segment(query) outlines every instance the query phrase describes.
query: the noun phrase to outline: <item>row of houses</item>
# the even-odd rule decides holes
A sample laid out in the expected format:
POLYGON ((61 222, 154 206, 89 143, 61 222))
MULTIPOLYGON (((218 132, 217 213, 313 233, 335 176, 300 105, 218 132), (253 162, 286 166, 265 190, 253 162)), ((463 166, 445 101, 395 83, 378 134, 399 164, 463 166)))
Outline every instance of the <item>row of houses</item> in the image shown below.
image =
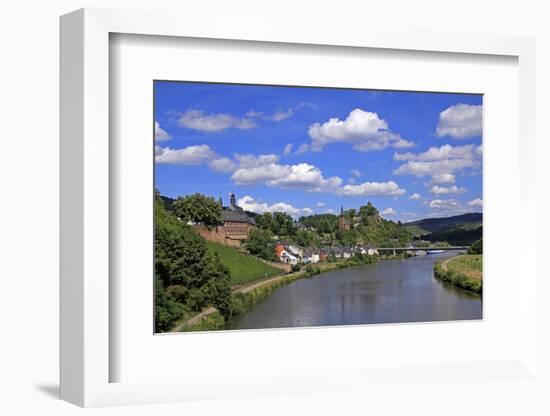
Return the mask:
POLYGON ((275 247, 275 252, 277 256, 282 263, 287 263, 293 265, 300 263, 306 264, 310 263, 314 264, 326 261, 331 257, 338 259, 346 259, 351 258, 354 254, 359 253, 366 255, 379 255, 378 250, 369 246, 343 247, 326 247, 321 249, 309 248, 303 248, 294 244, 286 244, 283 242, 278 242, 275 247))

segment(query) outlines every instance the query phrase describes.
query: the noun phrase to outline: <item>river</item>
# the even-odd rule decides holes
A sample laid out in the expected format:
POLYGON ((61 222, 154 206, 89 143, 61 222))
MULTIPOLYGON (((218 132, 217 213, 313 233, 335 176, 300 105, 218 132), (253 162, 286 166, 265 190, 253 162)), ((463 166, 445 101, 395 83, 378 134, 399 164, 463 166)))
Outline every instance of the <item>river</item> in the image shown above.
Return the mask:
POLYGON ((416 257, 403 260, 384 260, 374 264, 336 270, 309 278, 302 279, 276 289, 267 297, 258 303, 247 313, 235 319, 230 325, 230 329, 249 329, 336 325, 381 323, 417 322, 482 319, 482 304, 480 296, 466 292, 435 280, 433 276, 433 264, 437 261, 457 254, 457 251, 416 257))

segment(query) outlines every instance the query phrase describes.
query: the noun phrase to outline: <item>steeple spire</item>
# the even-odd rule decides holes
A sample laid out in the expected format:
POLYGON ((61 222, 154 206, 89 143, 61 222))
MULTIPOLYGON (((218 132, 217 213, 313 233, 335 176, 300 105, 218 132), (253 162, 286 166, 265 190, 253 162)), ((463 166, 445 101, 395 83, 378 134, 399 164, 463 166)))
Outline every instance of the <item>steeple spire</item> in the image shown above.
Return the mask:
POLYGON ((236 207, 236 198, 234 193, 231 193, 230 200, 230 206, 235 207, 236 207))

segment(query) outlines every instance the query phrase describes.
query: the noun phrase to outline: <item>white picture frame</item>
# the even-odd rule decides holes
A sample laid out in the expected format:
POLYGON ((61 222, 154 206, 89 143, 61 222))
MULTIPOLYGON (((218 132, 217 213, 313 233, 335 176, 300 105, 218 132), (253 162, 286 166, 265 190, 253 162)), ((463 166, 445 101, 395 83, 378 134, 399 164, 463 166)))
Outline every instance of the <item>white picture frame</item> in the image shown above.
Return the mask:
MULTIPOLYGON (((385 368, 371 369, 367 374, 358 369, 330 369, 331 377, 319 377, 319 373, 271 374, 269 378, 254 381, 239 379, 230 385, 197 378, 180 381, 112 382, 110 365, 119 358, 110 347, 110 311, 112 299, 109 277, 112 265, 109 252, 110 230, 110 172, 113 168, 109 150, 109 96, 109 36, 114 33, 137 35, 216 39, 310 45, 327 45, 344 48, 377 48, 389 50, 427 51, 442 54, 501 55, 517 58, 519 69, 519 134, 520 140, 519 214, 524 213, 537 202, 532 182, 535 166, 535 96, 535 43, 534 38, 500 35, 408 31, 404 32, 348 28, 334 33, 313 25, 306 30, 290 25, 283 32, 278 25, 242 20, 237 27, 223 18, 206 24, 200 19, 175 14, 97 9, 83 9, 61 17, 61 342, 61 398, 82 407, 181 401, 202 398, 251 396, 269 394, 318 392, 339 390, 347 386, 342 380, 353 380, 361 385, 372 385, 406 379, 411 372, 385 368)), ((522 242, 536 241, 536 216, 522 214, 519 226, 517 264, 526 276, 517 292, 518 336, 517 353, 505 360, 458 364, 452 361, 425 367, 419 362, 413 378, 419 380, 433 378, 435 373, 444 372, 445 377, 467 379, 471 373, 471 382, 480 382, 476 374, 485 373, 511 380, 537 379, 536 349, 536 285, 535 252, 520 248, 522 242)))

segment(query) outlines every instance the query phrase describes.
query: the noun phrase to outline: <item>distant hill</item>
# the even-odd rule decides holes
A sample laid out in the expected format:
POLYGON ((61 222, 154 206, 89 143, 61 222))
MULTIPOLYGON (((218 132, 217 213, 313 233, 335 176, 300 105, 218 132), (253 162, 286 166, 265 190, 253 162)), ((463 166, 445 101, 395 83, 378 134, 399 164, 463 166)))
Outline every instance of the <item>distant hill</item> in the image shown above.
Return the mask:
POLYGON ((480 227, 482 224, 482 213, 469 213, 460 215, 440 218, 428 218, 412 222, 404 223, 403 225, 408 228, 416 235, 424 235, 441 231, 455 227, 460 227, 464 229, 474 229, 480 227))
POLYGON ((469 213, 455 216, 440 218, 429 218, 403 224, 415 237, 419 237, 425 240, 436 242, 437 241, 445 241, 453 245, 469 245, 482 237, 482 213, 469 213))
POLYGON ((441 241, 445 241, 452 245, 459 246, 466 245, 470 245, 481 238, 482 238, 483 229, 482 226, 473 229, 469 229, 458 226, 443 230, 423 236, 423 239, 434 242, 441 241))

